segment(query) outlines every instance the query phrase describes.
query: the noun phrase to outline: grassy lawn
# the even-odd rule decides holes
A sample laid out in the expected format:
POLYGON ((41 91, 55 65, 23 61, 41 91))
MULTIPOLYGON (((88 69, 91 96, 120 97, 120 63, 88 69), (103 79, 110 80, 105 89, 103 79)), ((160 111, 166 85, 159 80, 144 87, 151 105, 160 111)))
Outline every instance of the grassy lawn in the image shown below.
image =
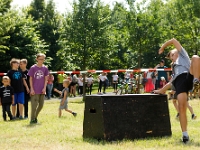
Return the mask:
MULTIPOLYGON (((60 118, 57 117, 58 111, 59 101, 58 99, 50 100, 46 100, 43 109, 40 114, 38 118, 39 123, 36 125, 30 125, 28 120, 22 120, 10 121, 4 122, 2 118, 2 113, 0 110, 0 149, 17 150, 30 150, 34 149, 39 150, 91 150, 132 150, 147 149, 151 150, 156 149, 174 149, 178 150, 187 149, 200 149, 200 108, 200 101, 197 99, 189 101, 198 117, 196 120, 191 120, 191 116, 188 110, 188 131, 190 135, 191 142, 186 145, 180 142, 181 135, 181 131, 179 123, 175 118, 176 112, 173 106, 172 101, 169 101, 169 105, 171 121, 172 129, 172 137, 154 138, 131 140, 127 140, 111 142, 102 141, 98 142, 97 140, 93 139, 89 139, 83 140, 82 136, 83 132, 84 105, 81 98, 70 98, 69 107, 72 110, 78 113, 77 117, 75 118, 70 114, 63 111, 63 116, 60 118)), ((29 109, 30 112, 30 106, 29 109)))

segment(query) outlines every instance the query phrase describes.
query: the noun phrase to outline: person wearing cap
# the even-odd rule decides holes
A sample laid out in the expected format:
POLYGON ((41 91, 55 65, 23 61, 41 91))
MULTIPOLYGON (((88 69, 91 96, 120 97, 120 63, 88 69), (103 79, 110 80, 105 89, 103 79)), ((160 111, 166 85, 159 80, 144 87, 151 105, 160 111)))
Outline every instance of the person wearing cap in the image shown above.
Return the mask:
MULTIPOLYGON (((167 82, 168 82, 169 72, 163 71, 157 71, 155 75, 157 76, 156 81, 155 89, 159 89, 163 87, 160 86, 161 78, 162 77, 164 77, 166 81, 167 82)), ((157 69, 163 69, 167 68, 165 65, 165 61, 162 59, 159 64, 154 68, 157 69)))

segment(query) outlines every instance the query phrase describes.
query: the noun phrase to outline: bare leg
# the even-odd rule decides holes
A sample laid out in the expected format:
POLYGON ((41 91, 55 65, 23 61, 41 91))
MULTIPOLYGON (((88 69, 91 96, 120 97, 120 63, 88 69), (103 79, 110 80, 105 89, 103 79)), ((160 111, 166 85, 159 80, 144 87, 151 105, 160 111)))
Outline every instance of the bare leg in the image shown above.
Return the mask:
POLYGON ((72 113, 72 111, 67 109, 64 110, 70 113, 72 113))
POLYGON ((196 69, 199 68, 200 68, 200 60, 199 56, 195 55, 193 55, 191 61, 190 74, 192 74, 194 77, 195 78, 199 79, 200 73, 200 69, 196 69))
POLYGON ((13 117, 16 117, 16 105, 12 106, 12 113, 13 117))
POLYGON ((62 111, 63 110, 59 109, 58 117, 61 117, 62 115, 62 111))
POLYGON ((177 111, 178 114, 179 112, 177 101, 176 99, 173 99, 173 102, 174 106, 177 111))
POLYGON ((192 115, 193 114, 194 114, 193 108, 192 107, 189 103, 188 101, 187 103, 187 107, 192 115))
POLYGON ((19 103, 18 105, 19 107, 19 112, 20 116, 23 116, 23 111, 24 105, 19 103))
POLYGON ((179 116, 180 122, 180 123, 182 131, 183 132, 187 131, 187 118, 186 114, 187 104, 187 94, 185 93, 180 93, 180 95, 179 93, 177 97, 178 99, 178 104, 179 112, 180 118, 179 116))

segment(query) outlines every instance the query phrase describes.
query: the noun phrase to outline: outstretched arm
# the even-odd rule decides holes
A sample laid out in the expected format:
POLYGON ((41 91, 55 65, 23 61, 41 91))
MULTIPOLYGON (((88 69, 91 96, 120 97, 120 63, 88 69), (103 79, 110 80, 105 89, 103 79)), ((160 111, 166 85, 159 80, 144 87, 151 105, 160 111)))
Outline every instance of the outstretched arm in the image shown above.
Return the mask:
POLYGON ((153 92, 159 94, 164 94, 166 91, 167 90, 171 87, 171 82, 168 82, 164 87, 158 90, 154 90, 153 92))
POLYGON ((159 54, 163 53, 165 48, 171 45, 174 45, 177 50, 180 51, 181 51, 182 46, 181 45, 179 42, 180 41, 178 41, 174 38, 172 39, 167 41, 163 44, 159 50, 159 54))
POLYGON ((61 96, 62 92, 60 91, 55 88, 54 87, 54 91, 60 94, 61 96))

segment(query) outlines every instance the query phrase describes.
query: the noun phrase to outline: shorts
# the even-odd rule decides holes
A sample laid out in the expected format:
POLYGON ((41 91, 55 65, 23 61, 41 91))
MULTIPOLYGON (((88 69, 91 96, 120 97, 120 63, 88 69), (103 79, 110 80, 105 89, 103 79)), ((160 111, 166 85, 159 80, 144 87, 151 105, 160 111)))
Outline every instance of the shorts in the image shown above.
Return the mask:
POLYGON ((66 109, 68 109, 68 100, 65 100, 64 105, 61 105, 62 100, 61 98, 59 110, 66 109))
POLYGON ((70 85, 73 86, 77 84, 76 82, 71 82, 70 85))
POLYGON ((188 91, 190 91, 193 87, 193 77, 194 79, 193 75, 192 75, 189 73, 183 73, 178 76, 177 77, 173 82, 173 84, 176 90, 176 93, 177 95, 181 93, 185 93, 185 91, 188 95, 188 91))
POLYGON ((14 93, 14 102, 13 106, 15 106, 17 104, 24 104, 24 92, 20 92, 18 93, 14 93))

